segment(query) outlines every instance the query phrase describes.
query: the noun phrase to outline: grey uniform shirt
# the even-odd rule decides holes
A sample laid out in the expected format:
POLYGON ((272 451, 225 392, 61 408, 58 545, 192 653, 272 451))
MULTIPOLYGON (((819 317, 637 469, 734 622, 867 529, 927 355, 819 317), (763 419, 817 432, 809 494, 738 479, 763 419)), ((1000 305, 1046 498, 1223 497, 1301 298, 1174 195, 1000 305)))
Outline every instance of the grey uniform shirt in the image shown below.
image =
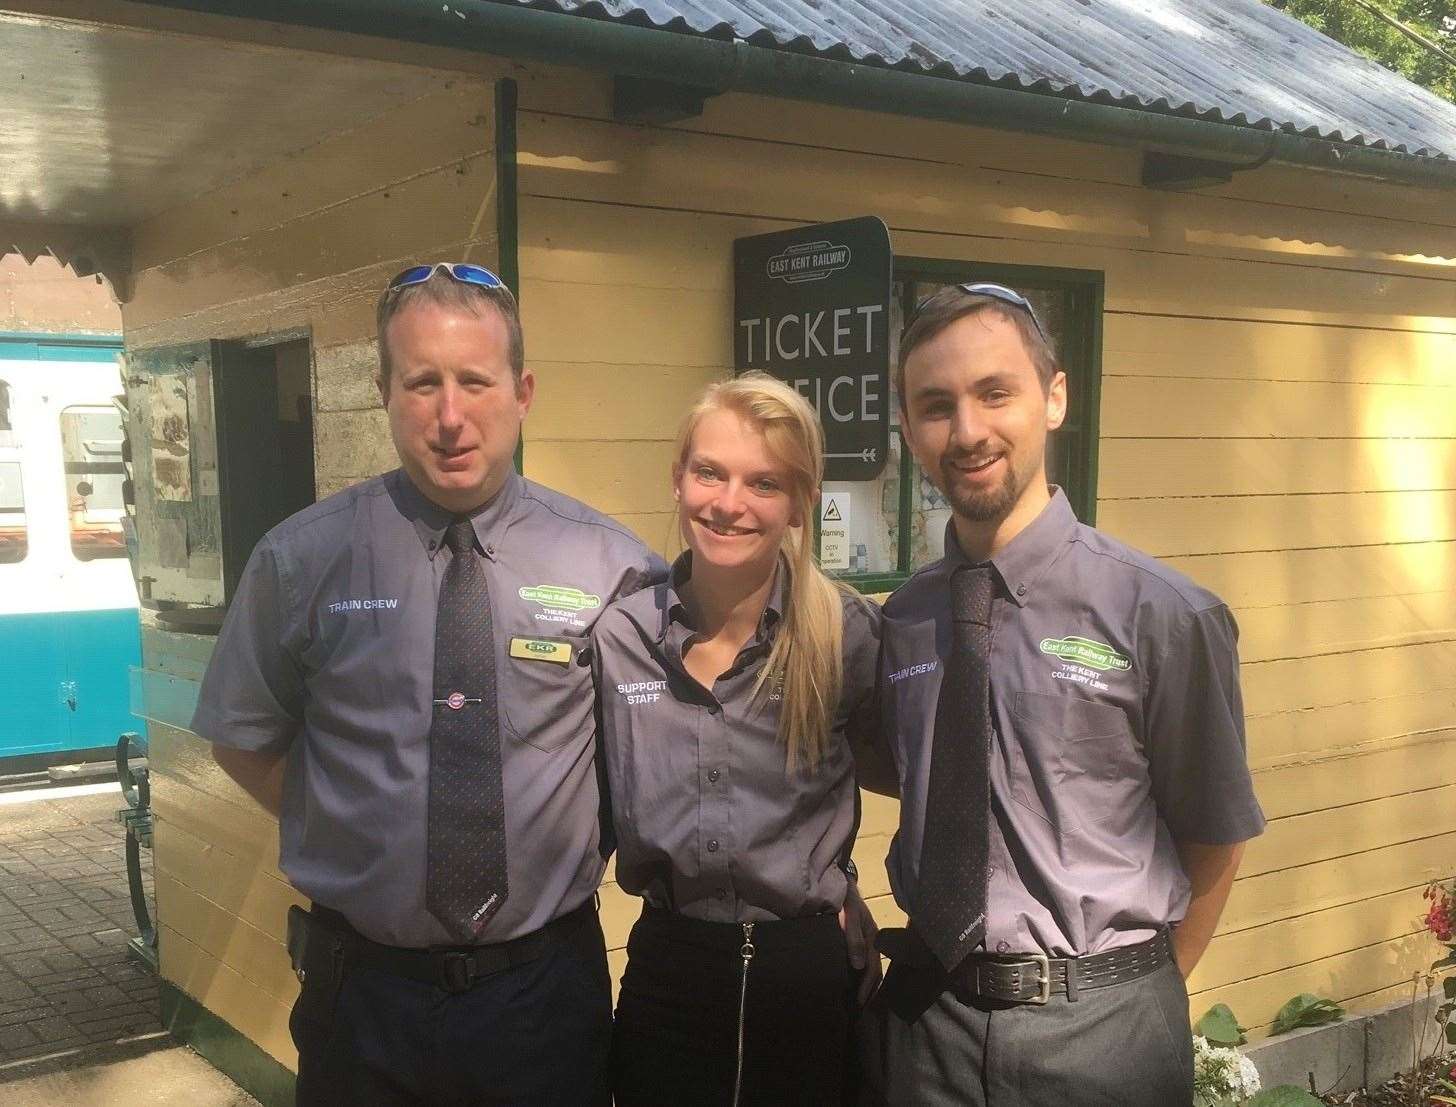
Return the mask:
POLYGON ((687 673, 682 656, 695 632, 677 590, 690 573, 689 553, 676 562, 670 581, 620 600, 604 614, 593 629, 599 708, 617 840, 617 881, 623 889, 688 917, 721 922, 774 920, 840 910, 847 889, 843 864, 850 857, 858 822, 853 746, 873 747, 877 711, 874 698, 879 612, 870 603, 844 597, 843 688, 822 759, 816 767, 786 768, 786 747, 777 734, 781 698, 771 689, 756 697, 753 690, 784 618, 783 567, 755 634, 709 692, 687 673))
MULTIPOLYGON (((1184 916, 1190 893, 1174 842, 1237 843, 1261 833, 1264 823, 1247 768, 1234 619, 1221 601, 1173 570, 1077 521, 1059 489, 1040 515, 992 559, 997 588, 993 601, 991 657, 990 869, 986 950, 1079 955, 1139 942, 1184 916)), ((895 900, 913 916, 938 695, 951 640, 949 589, 953 569, 967 563, 950 525, 944 558, 913 575, 886 603, 881 677, 886 729, 900 779, 903 810, 888 863, 895 900)))
MULTIPOLYGON (((287 751, 281 824, 281 868, 303 894, 344 914, 366 937, 395 946, 420 947, 452 941, 425 905, 427 797, 437 596, 451 553, 442 536, 452 516, 428 501, 399 470, 345 490, 287 519, 262 538, 249 561, 205 677, 192 729, 211 741, 245 750, 287 751)), ((594 620, 613 599, 662 578, 666 567, 626 530, 582 504, 512 475, 498 495, 472 519, 492 606, 508 850, 509 898, 479 939, 491 943, 529 933, 593 895, 605 868, 587 635, 594 620), (522 643, 546 638, 571 651, 568 663, 540 659, 522 643)))

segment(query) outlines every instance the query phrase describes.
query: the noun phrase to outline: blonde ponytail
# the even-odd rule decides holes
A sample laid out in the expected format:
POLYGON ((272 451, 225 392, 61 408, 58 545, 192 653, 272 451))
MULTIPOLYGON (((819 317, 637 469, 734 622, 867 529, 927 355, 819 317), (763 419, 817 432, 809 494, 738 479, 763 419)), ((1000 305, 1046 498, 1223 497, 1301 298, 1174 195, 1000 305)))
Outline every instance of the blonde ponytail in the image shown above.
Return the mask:
POLYGON ((812 518, 823 477, 823 437, 818 418, 809 402, 791 387, 763 373, 751 372, 711 386, 684 420, 678 441, 678 464, 686 464, 696 426, 710 412, 725 410, 737 414, 763 435, 770 454, 787 470, 793 507, 804 525, 787 530, 782 543, 780 571, 787 574, 785 615, 754 690, 763 703, 773 691, 782 691, 778 735, 785 745, 788 769, 813 768, 822 760, 843 684, 843 594, 855 594, 823 573, 812 547, 812 518))

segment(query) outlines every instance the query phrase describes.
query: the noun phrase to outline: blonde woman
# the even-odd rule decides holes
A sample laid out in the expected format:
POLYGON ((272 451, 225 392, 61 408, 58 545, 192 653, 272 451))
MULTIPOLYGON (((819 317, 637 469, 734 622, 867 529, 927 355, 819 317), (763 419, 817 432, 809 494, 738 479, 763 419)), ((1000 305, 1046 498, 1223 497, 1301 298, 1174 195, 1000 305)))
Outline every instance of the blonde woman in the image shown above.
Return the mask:
POLYGON ((614 604, 594 626, 594 663, 616 835, 618 884, 646 901, 629 941, 614 1038, 614 1090, 618 1106, 840 1103, 848 1096, 847 1053, 858 982, 866 993, 879 975, 868 915, 854 888, 849 857, 857 826, 856 753, 873 745, 878 611, 827 578, 814 560, 809 525, 822 481, 822 434, 813 410, 796 391, 763 374, 749 374, 711 387, 685 418, 671 478, 685 548, 665 583, 614 604))

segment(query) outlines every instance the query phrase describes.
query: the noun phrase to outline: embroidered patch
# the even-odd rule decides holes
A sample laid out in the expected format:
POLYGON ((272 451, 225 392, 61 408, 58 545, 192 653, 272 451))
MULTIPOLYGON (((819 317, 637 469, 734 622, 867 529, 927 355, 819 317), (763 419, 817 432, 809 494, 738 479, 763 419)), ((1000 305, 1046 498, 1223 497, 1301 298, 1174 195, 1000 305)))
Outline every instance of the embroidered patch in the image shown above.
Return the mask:
POLYGON ((663 680, 622 683, 616 684, 616 693, 630 705, 648 704, 658 702, 662 697, 667 687, 667 681, 663 680))
POLYGON ((565 586, 544 584, 535 586, 527 586, 520 588, 518 594, 521 599, 539 604, 545 608, 573 612, 598 609, 603 604, 599 596, 586 593, 576 588, 565 586))
POLYGON ((1062 638, 1047 638, 1042 640, 1039 647, 1042 652, 1066 661, 1079 663, 1101 671, 1128 671, 1132 666, 1131 660, 1108 645, 1077 636, 1067 636, 1062 638))
POLYGON ((399 604, 398 598, 352 598, 326 604, 323 609, 332 614, 336 613, 366 610, 391 610, 397 608, 399 604))
POLYGON ((563 664, 569 663, 572 656, 572 647, 571 643, 549 640, 517 637, 510 640, 509 655, 513 658, 525 660, 547 661, 563 664))

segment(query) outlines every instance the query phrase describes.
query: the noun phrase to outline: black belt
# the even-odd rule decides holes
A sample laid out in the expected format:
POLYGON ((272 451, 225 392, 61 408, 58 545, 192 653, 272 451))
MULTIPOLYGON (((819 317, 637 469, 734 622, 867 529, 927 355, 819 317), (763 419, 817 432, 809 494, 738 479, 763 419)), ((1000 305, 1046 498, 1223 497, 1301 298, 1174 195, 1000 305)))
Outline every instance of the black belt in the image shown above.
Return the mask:
POLYGON ((506 941, 487 945, 421 949, 394 947, 375 942, 356 931, 341 913, 318 905, 312 907, 310 914, 318 923, 346 938, 346 963, 376 968, 404 978, 437 986, 450 993, 466 992, 480 979, 540 958, 551 945, 594 915, 597 907, 593 896, 575 909, 528 934, 506 941))
MULTIPOLYGON (((996 954, 971 952, 953 974, 943 975, 943 988, 963 1001, 978 998, 1036 1005, 1046 1004, 1053 994, 1075 1001, 1079 991, 1110 987, 1148 976, 1174 959, 1169 931, 1162 930, 1152 938, 1139 943, 1077 958, 1054 958, 1041 953, 996 954)), ((878 948, 896 964, 903 964, 906 968, 939 971, 939 964, 921 938, 911 929, 880 930, 878 948)))

